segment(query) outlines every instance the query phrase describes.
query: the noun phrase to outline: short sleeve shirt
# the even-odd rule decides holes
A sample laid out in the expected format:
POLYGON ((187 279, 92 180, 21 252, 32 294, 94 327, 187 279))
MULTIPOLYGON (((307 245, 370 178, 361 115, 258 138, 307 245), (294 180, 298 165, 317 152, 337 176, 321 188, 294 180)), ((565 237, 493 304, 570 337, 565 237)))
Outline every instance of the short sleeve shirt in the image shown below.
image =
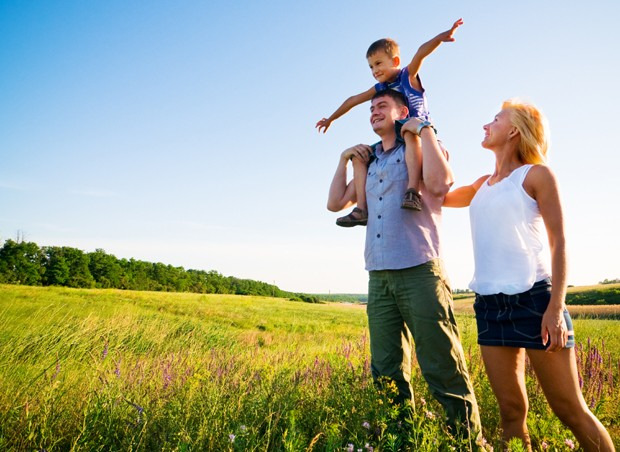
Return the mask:
POLYGON ((423 182, 421 183, 422 211, 414 211, 400 207, 408 182, 404 143, 397 141, 397 146, 387 152, 383 151, 380 143, 375 146, 375 158, 369 165, 366 186, 368 213, 365 253, 366 271, 383 270, 394 270, 407 268, 422 264, 440 256, 439 235, 443 197, 436 197, 426 191, 423 182))

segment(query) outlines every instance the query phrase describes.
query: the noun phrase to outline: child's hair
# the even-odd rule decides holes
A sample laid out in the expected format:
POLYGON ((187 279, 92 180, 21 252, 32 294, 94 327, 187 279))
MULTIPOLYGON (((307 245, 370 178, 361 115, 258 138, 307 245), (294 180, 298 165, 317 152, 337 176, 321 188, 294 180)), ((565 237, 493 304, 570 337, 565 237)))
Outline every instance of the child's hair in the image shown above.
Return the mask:
POLYGON ((548 122, 542 112, 535 106, 517 99, 510 99, 503 102, 502 109, 510 111, 511 124, 519 130, 520 140, 518 148, 519 154, 519 159, 526 164, 544 164, 547 159, 546 155, 550 144, 548 122))
POLYGON ((387 96, 394 100, 398 106, 403 106, 408 107, 408 103, 406 97, 401 93, 395 90, 391 89, 385 89, 376 92, 372 97, 371 101, 377 98, 387 96))
POLYGON ((385 38, 376 41, 370 45, 368 49, 366 54, 366 58, 368 58, 380 51, 384 52, 391 58, 400 54, 399 46, 393 39, 389 38, 385 38))

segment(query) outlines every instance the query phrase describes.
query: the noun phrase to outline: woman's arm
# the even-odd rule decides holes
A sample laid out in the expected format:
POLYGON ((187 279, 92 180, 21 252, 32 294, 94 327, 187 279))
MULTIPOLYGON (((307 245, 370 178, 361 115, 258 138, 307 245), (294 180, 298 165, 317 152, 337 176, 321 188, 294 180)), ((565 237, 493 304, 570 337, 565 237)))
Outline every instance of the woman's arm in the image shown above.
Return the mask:
POLYGON ((470 205, 471 201, 482 184, 488 179, 489 175, 485 175, 476 180, 473 184, 460 187, 453 190, 446 194, 443 204, 444 207, 466 207, 470 205))
POLYGON ((554 174, 546 165, 535 165, 530 170, 523 184, 524 188, 529 195, 536 200, 547 231, 551 254, 552 286, 551 298, 548 307, 543 316, 541 332, 543 343, 550 342, 546 350, 550 352, 560 350, 565 346, 568 339, 568 333, 563 314, 565 306, 567 271, 567 262, 564 227, 564 219, 557 181, 554 174))

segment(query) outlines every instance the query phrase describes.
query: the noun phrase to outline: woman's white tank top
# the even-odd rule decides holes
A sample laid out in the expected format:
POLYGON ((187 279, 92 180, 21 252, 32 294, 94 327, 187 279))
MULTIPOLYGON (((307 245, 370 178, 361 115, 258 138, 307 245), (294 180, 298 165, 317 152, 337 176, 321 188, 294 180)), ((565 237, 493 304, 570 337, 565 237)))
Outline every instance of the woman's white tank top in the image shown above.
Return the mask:
POLYGON ((507 177, 493 185, 488 185, 488 179, 484 182, 476 193, 470 204, 470 218, 475 264, 475 272, 469 288, 478 294, 485 295, 498 293, 515 294, 529 290, 534 283, 550 276, 550 267, 548 259, 547 238, 543 220, 536 201, 527 194, 522 185, 525 178, 532 165, 523 165, 515 170, 507 177))

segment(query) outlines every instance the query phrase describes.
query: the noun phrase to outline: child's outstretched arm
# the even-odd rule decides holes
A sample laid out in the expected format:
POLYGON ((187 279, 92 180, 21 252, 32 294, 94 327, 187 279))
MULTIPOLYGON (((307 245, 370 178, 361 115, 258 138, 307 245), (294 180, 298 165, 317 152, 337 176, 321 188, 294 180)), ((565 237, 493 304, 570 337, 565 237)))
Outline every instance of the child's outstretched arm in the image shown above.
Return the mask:
POLYGON ((359 94, 347 98, 339 108, 328 118, 323 118, 317 122, 316 127, 320 133, 322 131, 325 133, 333 121, 337 119, 346 113, 352 108, 364 102, 371 100, 376 91, 374 86, 368 90, 359 94))
POLYGON ((442 42, 453 42, 456 40, 453 36, 457 28, 464 24, 463 19, 458 19, 449 30, 443 32, 421 45, 409 64, 408 67, 410 82, 415 89, 422 90, 417 75, 425 58, 438 48, 442 42))

